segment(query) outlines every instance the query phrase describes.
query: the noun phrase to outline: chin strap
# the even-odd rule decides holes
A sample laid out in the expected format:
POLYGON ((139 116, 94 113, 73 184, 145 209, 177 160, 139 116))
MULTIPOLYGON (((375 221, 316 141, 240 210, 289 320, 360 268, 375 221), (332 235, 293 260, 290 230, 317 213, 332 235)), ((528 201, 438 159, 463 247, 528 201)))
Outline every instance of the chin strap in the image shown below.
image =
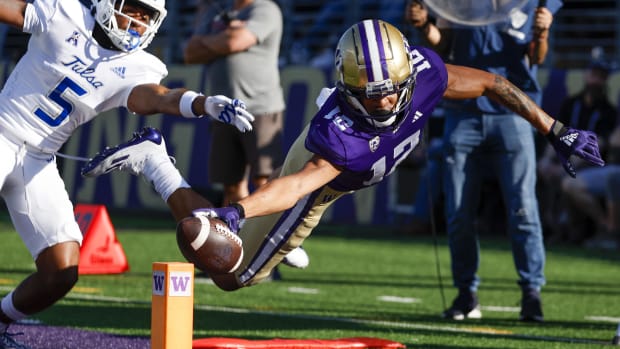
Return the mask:
POLYGON ((98 44, 104 48, 109 50, 120 51, 112 42, 110 38, 107 35, 101 26, 96 21, 93 31, 93 37, 98 43, 98 44))
POLYGON ((369 116, 369 115, 365 108, 360 102, 357 98, 347 95, 346 94, 347 101, 359 112, 363 115, 365 116, 369 116))

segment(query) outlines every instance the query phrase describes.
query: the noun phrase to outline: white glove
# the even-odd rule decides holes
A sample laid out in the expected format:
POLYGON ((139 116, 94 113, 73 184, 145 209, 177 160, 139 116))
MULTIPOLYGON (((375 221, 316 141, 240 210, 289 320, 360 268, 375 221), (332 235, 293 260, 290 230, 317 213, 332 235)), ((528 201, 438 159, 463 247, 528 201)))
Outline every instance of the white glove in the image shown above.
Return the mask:
POLYGON ((255 119, 253 115, 247 111, 243 101, 236 99, 231 99, 222 95, 218 95, 214 96, 210 96, 206 98, 204 107, 206 112, 213 118, 218 121, 222 122, 226 124, 231 124, 238 128, 242 132, 251 131, 252 127, 251 122, 255 119))

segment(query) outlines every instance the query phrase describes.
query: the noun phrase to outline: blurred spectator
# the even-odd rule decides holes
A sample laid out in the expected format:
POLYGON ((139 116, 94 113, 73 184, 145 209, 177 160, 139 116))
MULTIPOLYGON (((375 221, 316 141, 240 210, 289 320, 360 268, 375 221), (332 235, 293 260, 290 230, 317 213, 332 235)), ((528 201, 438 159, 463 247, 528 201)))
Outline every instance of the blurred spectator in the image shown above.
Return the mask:
POLYGON ((597 168, 585 167, 577 171, 577 178, 565 177, 562 181, 562 198, 570 203, 567 215, 572 219, 565 229, 572 233, 572 242, 583 243, 586 248, 618 249, 618 213, 620 194, 620 188, 618 184, 620 177, 620 133, 620 128, 616 128, 608 140, 606 166, 597 168), (594 224, 594 230, 585 224, 575 225, 574 217, 578 217, 594 224), (591 232, 596 232, 593 237, 591 232))
POLYGON ((213 123, 208 167, 210 180, 214 183, 222 183, 224 187, 223 205, 236 202, 249 194, 250 184, 255 188, 265 183, 276 168, 281 165, 283 156, 282 141, 283 119, 285 106, 280 80, 278 60, 283 27, 282 16, 279 6, 271 0, 233 0, 229 1, 210 1, 206 3, 208 7, 197 21, 200 25, 196 33, 188 40, 184 53, 185 63, 208 64, 208 91, 214 95, 221 94, 243 100, 246 104, 247 108, 256 118, 253 131, 241 134, 235 128, 222 124, 213 123))
MULTIPOLYGON (((235 0, 231 1, 209 1, 207 11, 199 11, 198 23, 202 23, 202 28, 188 40, 184 53, 185 62, 208 64, 208 90, 212 94, 221 94, 244 100, 248 109, 256 118, 251 132, 241 133, 233 127, 218 123, 211 123, 211 144, 208 162, 209 178, 214 183, 223 183, 224 189, 222 206, 234 203, 249 195, 250 190, 265 184, 283 161, 283 121, 285 105, 280 80, 278 61, 283 28, 282 15, 279 5, 270 0, 235 0)), ((306 267, 308 258, 304 250, 300 247, 284 259, 285 264, 294 267, 306 267)), ((273 279, 279 279, 279 272, 274 268, 273 279)))
MULTIPOLYGON (((442 314, 446 318, 457 320, 481 317, 477 293, 480 280, 477 274, 479 263, 479 243, 475 223, 483 182, 490 174, 496 179, 506 207, 508 234, 511 240, 514 259, 522 292, 520 319, 524 321, 543 321, 542 304, 539 291, 545 282, 544 271, 545 254, 536 196, 536 165, 533 129, 513 112, 496 104, 485 96, 475 100, 445 103, 444 148, 444 182, 446 222, 450 249, 453 283, 460 291, 450 307, 442 314)), ((538 7, 538 1, 530 0, 520 9, 512 11, 509 18, 499 22, 480 26, 460 26, 439 18, 436 25, 429 20, 428 12, 422 1, 410 1, 406 10, 407 18, 445 58, 447 62, 486 70, 505 77, 528 94, 535 102, 540 102, 541 93, 536 79, 537 65, 543 62, 547 52, 547 39, 554 12, 562 6, 561 1, 547 1, 547 7, 538 7)))
POLYGON ((606 179, 606 185, 607 193, 606 197, 608 225, 608 234, 594 238, 586 242, 586 247, 598 248, 598 247, 618 249, 620 246, 620 169, 617 165, 614 171, 610 171, 606 179))
MULTIPOLYGON (((594 220, 601 230, 606 230, 600 205, 588 208, 592 210, 587 214, 583 214, 583 204, 579 204, 581 193, 589 186, 591 190, 602 195, 604 182, 586 184, 587 182, 598 181, 600 172, 596 170, 586 169, 584 173, 578 171, 577 179, 567 177, 552 148, 547 147, 538 162, 539 190, 540 208, 548 242, 553 243, 557 242, 582 243, 589 235, 588 217, 594 220), (570 194, 574 200, 563 200, 562 192, 570 194)), ((569 97, 563 102, 557 118, 566 125, 595 132, 599 137, 599 145, 603 155, 607 152, 608 139, 616 124, 616 110, 609 100, 607 89, 608 77, 611 71, 611 64, 598 54, 596 47, 593 51, 593 59, 584 72, 584 87, 578 94, 569 97)), ((584 163, 578 160, 573 163, 577 168, 582 167, 584 163)))
MULTIPOLYGON (((424 130, 424 142, 412 152, 411 156, 420 169, 420 175, 417 186, 410 223, 402 229, 404 233, 412 235, 420 235, 432 232, 432 222, 437 230, 443 221, 438 215, 443 215, 442 207, 443 203, 442 175, 443 171, 443 142, 442 138, 443 128, 443 110, 440 106, 434 112, 429 124, 424 130), (434 217, 434 222, 430 221, 434 217)), ((438 51, 437 46, 430 43, 421 27, 424 21, 434 22, 435 19, 430 17, 428 12, 418 1, 407 0, 404 10, 404 19, 407 24, 417 29, 410 37, 410 41, 422 46, 427 46, 438 51)))
POLYGON ((334 48, 336 47, 339 35, 351 25, 360 20, 370 18, 383 20, 397 27, 401 27, 403 16, 402 10, 406 0, 379 1, 375 0, 359 0, 355 2, 343 0, 333 0, 323 5, 313 24, 304 35, 304 39, 296 45, 292 63, 299 64, 307 64, 330 72, 333 67, 334 48))
POLYGON ((411 221, 404 229, 404 233, 412 235, 422 235, 432 233, 432 223, 436 224, 435 228, 438 229, 439 220, 438 216, 443 198, 441 187, 442 165, 442 143, 441 138, 432 138, 422 143, 412 153, 412 157, 416 163, 420 165, 420 173, 413 205, 413 212, 411 216, 411 221), (430 221, 434 218, 434 222, 430 221))

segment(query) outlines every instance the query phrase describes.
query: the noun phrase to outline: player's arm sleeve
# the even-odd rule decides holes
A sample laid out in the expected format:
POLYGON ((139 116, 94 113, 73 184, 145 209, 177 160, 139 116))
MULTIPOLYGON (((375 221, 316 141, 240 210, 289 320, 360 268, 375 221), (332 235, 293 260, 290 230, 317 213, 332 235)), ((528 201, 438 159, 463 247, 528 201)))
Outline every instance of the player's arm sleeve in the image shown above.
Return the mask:
POLYGON ((422 64, 415 67, 418 71, 417 80, 424 81, 423 87, 427 90, 432 90, 441 95, 446 91, 448 84, 448 74, 446 66, 441 57, 434 51, 425 47, 415 46, 415 48, 421 56, 425 58, 422 64))
POLYGON ((56 1, 37 1, 27 4, 24 15, 24 22, 22 31, 26 33, 37 34, 47 32, 50 21, 56 11, 58 2, 56 1))
POLYGON ((126 89, 124 89, 115 97, 119 98, 113 103, 121 103, 117 105, 119 106, 127 107, 129 97, 134 88, 139 85, 150 84, 158 84, 168 75, 168 71, 165 65, 158 59, 153 58, 151 61, 147 63, 150 69, 146 70, 143 75, 141 79, 135 80, 133 84, 129 85, 126 89))
POLYGON ((307 150, 324 158, 335 166, 343 168, 346 167, 346 149, 341 139, 334 134, 330 132, 329 128, 324 125, 320 126, 313 123, 310 127, 308 134, 305 141, 305 146, 307 150))

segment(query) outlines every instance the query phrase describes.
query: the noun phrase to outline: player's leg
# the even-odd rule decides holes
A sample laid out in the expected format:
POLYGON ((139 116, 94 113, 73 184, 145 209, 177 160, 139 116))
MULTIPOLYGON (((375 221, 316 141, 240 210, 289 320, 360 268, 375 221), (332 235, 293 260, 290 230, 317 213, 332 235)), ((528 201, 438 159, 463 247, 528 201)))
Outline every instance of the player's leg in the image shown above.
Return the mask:
POLYGON ((39 312, 49 307, 66 295, 72 288, 78 280, 78 268, 79 250, 80 246, 76 241, 57 244, 47 248, 40 253, 35 262, 37 270, 21 282, 13 292, 12 301, 15 308, 27 315, 31 315, 39 312))
POLYGON ((135 133, 133 139, 102 151, 90 160, 82 169, 82 174, 86 177, 96 177, 117 170, 128 172, 135 175, 143 175, 148 182, 152 184, 154 188, 168 205, 174 217, 177 222, 183 218, 191 215, 193 209, 204 207, 213 207, 212 203, 191 189, 189 185, 171 160, 167 152, 165 141, 160 131, 149 127, 135 133))
POLYGON ((74 217, 73 207, 64 188, 64 184, 50 155, 41 156, 21 152, 23 166, 12 173, 2 189, 2 195, 6 202, 13 224, 35 260, 37 270, 19 284, 17 288, 4 297, 1 302, 0 322, 7 324, 44 310, 63 297, 74 286, 78 279, 79 246, 83 237, 74 217))
POLYGON ((192 211, 199 208, 204 208, 213 207, 213 204, 207 199, 192 189, 184 187, 180 187, 174 191, 168 198, 167 203, 176 222, 178 222, 184 218, 192 215, 192 211))
MULTIPOLYGON (((243 137, 243 143, 250 167, 250 176, 252 183, 252 187, 255 189, 265 184, 271 179, 279 176, 283 159, 283 121, 284 113, 282 111, 273 113, 253 114, 257 117, 253 124, 254 129, 252 137, 243 137)), ((306 268, 309 264, 309 258, 305 250, 300 246, 293 250, 282 259, 282 264, 295 268, 306 268)), ((275 269, 272 277, 279 275, 275 269)))
POLYGON ((244 197, 249 196, 249 184, 248 177, 244 176, 240 181, 233 183, 229 183, 223 184, 223 195, 222 206, 225 206, 231 203, 237 202, 244 197))

